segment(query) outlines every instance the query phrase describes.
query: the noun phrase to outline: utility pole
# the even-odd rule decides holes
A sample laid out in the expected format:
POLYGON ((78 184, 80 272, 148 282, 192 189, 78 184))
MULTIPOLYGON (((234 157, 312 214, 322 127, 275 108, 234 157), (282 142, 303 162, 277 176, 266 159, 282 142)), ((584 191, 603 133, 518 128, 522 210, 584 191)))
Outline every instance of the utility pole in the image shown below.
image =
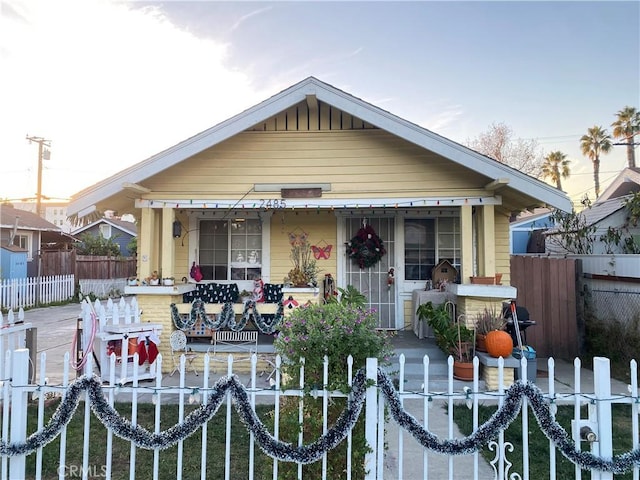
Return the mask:
POLYGON ((36 208, 36 212, 40 217, 44 217, 42 209, 42 166, 43 160, 50 160, 50 152, 48 149, 51 145, 51 140, 44 139, 43 137, 30 136, 27 134, 26 138, 30 143, 33 142, 38 143, 38 172, 37 179, 36 208))

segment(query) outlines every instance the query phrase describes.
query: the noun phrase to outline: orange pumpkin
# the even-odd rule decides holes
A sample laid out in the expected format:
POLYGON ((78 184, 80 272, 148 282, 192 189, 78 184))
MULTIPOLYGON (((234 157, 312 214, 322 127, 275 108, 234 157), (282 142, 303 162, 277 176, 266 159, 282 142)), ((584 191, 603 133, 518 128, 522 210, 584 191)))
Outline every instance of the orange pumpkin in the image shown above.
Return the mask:
POLYGON ((505 358, 511 356, 513 349, 513 342, 510 334, 503 330, 495 330, 487 333, 485 340, 487 352, 493 357, 501 357, 505 358))

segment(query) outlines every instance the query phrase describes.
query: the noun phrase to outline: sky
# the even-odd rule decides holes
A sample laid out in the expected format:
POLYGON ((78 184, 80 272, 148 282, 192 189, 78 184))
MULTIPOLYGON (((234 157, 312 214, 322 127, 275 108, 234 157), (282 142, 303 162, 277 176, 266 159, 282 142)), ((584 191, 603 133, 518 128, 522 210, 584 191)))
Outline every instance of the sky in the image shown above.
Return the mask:
MULTIPOLYGON (((414 123, 463 144, 486 132, 492 123, 506 123, 517 138, 536 139, 543 154, 560 149, 571 161, 571 175, 562 185, 576 205, 585 193, 594 199, 592 163, 580 153, 579 139, 594 124, 610 130, 616 113, 627 105, 640 108, 640 1, 572 1, 568 2, 478 1, 464 2, 302 1, 280 2, 45 0, 0 0, 0 198, 17 199, 34 197, 37 190, 38 145, 27 141, 27 135, 51 140, 51 158, 43 163, 42 194, 53 199, 67 199, 77 192, 225 120, 304 79, 310 75, 414 123)), ((602 190, 627 164, 625 147, 617 146, 600 160, 602 190)))

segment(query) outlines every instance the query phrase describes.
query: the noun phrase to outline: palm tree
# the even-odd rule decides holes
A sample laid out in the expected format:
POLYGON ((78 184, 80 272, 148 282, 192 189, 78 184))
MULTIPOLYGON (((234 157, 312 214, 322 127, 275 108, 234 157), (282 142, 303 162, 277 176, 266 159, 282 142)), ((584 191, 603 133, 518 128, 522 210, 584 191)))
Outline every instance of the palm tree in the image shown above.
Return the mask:
POLYGON ((580 140, 582 154, 590 158, 593 164, 595 191, 596 198, 598 198, 600 191, 599 177, 600 155, 602 153, 607 154, 612 148, 611 138, 607 131, 600 126, 596 126, 589 128, 587 134, 583 135, 580 140))
POLYGON ((570 174, 569 164, 570 160, 566 159, 566 154, 559 151, 554 151, 544 157, 544 161, 541 167, 542 171, 542 178, 546 178, 548 177, 555 183, 558 190, 562 190, 561 178, 568 178, 570 174))
POLYGON ((623 140, 622 144, 626 144, 627 151, 628 167, 631 168, 635 168, 634 138, 640 131, 640 113, 634 107, 626 106, 623 109, 617 112, 617 120, 610 125, 613 127, 613 136, 614 138, 623 140))

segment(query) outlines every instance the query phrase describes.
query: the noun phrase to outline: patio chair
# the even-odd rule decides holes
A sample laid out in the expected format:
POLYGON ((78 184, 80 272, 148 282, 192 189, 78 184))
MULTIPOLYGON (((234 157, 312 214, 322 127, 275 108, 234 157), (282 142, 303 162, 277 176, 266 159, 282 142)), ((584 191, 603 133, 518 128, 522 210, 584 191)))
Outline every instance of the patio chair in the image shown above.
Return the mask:
POLYGON ((171 354, 174 367, 170 375, 171 376, 180 369, 180 359, 183 354, 185 357, 187 367, 191 368, 196 376, 199 376, 193 364, 197 357, 197 354, 191 352, 191 350, 187 348, 187 339, 185 333, 181 330, 177 330, 171 333, 170 340, 171 354))

